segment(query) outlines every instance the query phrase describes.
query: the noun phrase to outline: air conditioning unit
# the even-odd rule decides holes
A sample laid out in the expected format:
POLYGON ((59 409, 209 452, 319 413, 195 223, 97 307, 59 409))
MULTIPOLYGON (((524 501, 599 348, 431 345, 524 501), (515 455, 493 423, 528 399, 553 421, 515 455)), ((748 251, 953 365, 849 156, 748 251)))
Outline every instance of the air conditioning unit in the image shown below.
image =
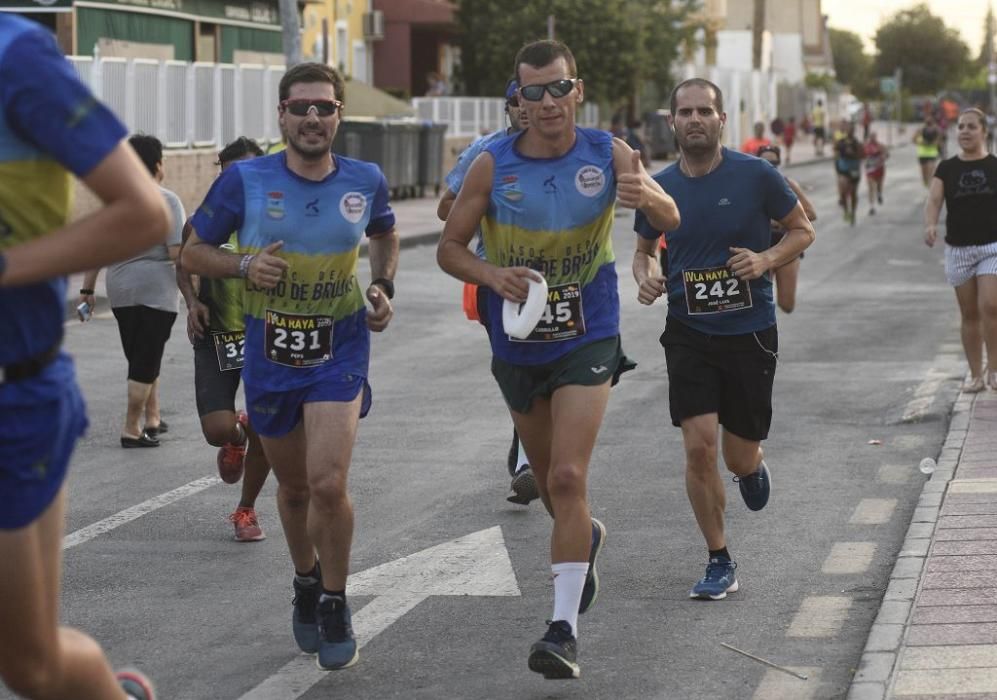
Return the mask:
POLYGON ((379 40, 384 38, 384 17, 382 11, 375 10, 371 12, 363 14, 363 30, 364 38, 368 40, 379 40))

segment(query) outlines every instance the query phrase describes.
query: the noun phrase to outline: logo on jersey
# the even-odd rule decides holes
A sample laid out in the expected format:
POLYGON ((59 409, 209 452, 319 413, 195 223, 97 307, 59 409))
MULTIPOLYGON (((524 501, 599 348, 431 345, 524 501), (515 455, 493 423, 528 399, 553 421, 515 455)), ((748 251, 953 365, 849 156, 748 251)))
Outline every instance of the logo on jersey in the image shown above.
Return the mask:
POLYGON ((306 216, 314 217, 319 215, 319 209, 318 205, 319 199, 317 198, 306 203, 305 208, 306 212, 306 216))
POLYGON ((512 182, 498 189, 498 194, 512 202, 520 202, 523 198, 524 194, 517 182, 512 182))
POLYGON ((552 175, 543 181, 543 185, 545 193, 550 194, 557 194, 557 186, 555 181, 555 177, 556 176, 552 175))
POLYGON ((604 189, 606 182, 605 175, 601 169, 592 165, 585 165, 576 172, 575 179, 575 186, 579 193, 587 197, 594 197, 600 194, 604 189))
POLYGON ((718 206, 725 207, 725 206, 729 206, 731 203, 729 199, 725 197, 721 198, 718 202, 718 206))
POLYGON ((283 219, 285 215, 284 193, 280 191, 272 191, 267 193, 267 214, 269 218, 277 220, 283 219))
POLYGON ((362 193, 356 192, 347 192, 341 199, 339 206, 340 211, 344 218, 350 222, 356 224, 361 220, 365 212, 367 204, 367 199, 362 193))

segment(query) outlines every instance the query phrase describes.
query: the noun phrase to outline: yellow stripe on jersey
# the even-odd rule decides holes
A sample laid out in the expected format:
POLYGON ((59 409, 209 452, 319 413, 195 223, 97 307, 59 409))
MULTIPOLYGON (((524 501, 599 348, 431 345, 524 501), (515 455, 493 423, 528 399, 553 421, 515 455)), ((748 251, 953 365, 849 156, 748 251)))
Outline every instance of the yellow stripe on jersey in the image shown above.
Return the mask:
POLYGON ((68 220, 72 202, 72 176, 61 164, 49 159, 0 162, 0 248, 5 248, 37 238, 63 226, 68 220))

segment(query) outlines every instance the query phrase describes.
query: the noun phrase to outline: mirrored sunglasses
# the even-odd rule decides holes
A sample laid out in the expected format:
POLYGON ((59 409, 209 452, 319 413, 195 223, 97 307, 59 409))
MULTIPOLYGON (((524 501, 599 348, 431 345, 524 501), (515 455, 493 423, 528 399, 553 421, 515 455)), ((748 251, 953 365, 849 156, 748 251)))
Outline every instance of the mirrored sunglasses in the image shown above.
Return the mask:
POLYGON ((331 116, 343 107, 343 103, 336 100, 319 100, 297 99, 289 99, 280 103, 280 107, 284 110, 295 116, 302 117, 307 116, 311 108, 314 107, 318 116, 323 117, 331 116))
POLYGON ((545 90, 554 98, 560 98, 566 96, 573 90, 578 79, 573 78, 571 79, 562 79, 543 84, 536 84, 521 86, 520 93, 523 98, 529 101, 542 101, 545 90))

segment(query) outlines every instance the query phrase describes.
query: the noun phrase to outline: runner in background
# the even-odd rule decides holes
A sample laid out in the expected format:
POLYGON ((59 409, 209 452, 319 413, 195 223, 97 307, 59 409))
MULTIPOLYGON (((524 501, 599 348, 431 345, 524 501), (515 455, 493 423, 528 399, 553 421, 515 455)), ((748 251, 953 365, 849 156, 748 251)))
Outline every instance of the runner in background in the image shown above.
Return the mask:
MULTIPOLYGON (((191 275, 178 260, 176 267, 177 283, 187 306, 187 335, 193 346, 195 395, 203 435, 208 443, 219 448, 216 460, 219 475, 225 483, 236 483, 243 477, 240 501, 236 509, 228 518, 234 527, 236 541, 251 542, 266 539, 255 511, 255 503, 270 471, 259 438, 252 429, 245 411, 235 409, 235 400, 241 378, 245 333, 243 313, 243 294, 245 283, 238 279, 199 278, 196 290, 191 275)), ((224 173, 233 163, 262 156, 263 152, 256 142, 246 137, 240 137, 220 151, 218 164, 224 173)), ((225 245, 227 250, 238 252, 237 236, 234 231, 225 245)), ((191 231, 189 222, 184 228, 183 239, 185 243, 191 231)))
POLYGON ((876 212, 875 205, 883 203, 883 185, 885 177, 885 164, 889 156, 888 149, 878 140, 876 131, 871 131, 864 147, 864 154, 865 158, 864 165, 869 197, 869 214, 873 216, 876 212))

